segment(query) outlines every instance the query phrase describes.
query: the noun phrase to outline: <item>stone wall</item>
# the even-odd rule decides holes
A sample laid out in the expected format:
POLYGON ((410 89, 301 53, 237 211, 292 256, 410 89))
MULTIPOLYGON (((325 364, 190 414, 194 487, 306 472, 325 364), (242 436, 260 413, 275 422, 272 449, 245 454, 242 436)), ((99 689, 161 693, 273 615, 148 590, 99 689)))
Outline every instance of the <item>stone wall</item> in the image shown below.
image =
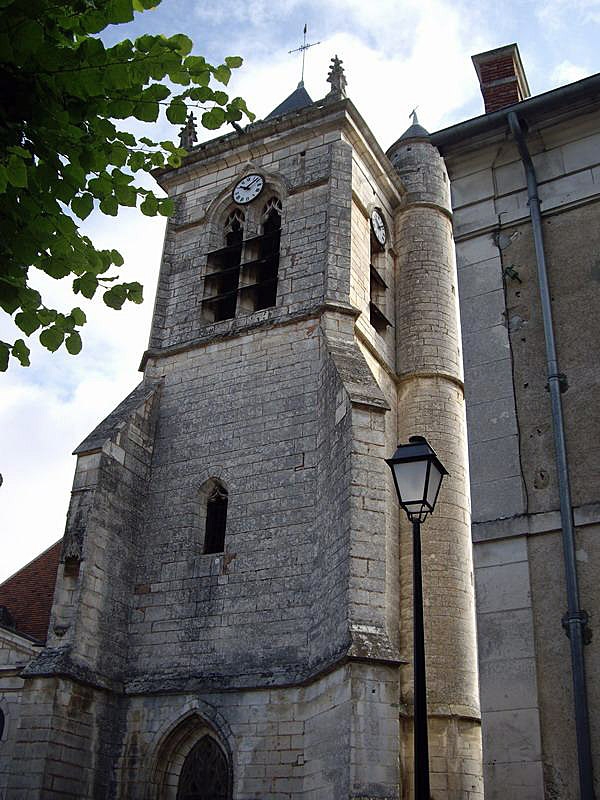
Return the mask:
MULTIPOLYGON (((475 147, 460 145, 446 153, 452 185, 461 303, 473 513, 486 783, 486 798, 504 798, 509 785, 514 799, 576 798, 577 776, 568 645, 560 620, 566 609, 552 429, 539 298, 524 172, 515 144, 503 135, 490 135, 475 147)), ((593 344, 599 335, 598 246, 600 143, 598 110, 582 108, 575 114, 529 120, 527 139, 537 174, 560 370, 566 374, 570 388, 562 395, 577 534, 578 569, 582 586, 582 607, 592 612, 600 599, 588 578, 598 568, 592 541, 594 526, 599 520, 597 430, 597 369, 593 344)), ((598 699, 594 645, 585 648, 591 719, 597 718, 598 699)), ((595 775, 600 777, 600 761, 594 752, 595 775)), ((592 742, 598 740, 593 721, 592 742)))
POLYGON ((4 797, 7 787, 11 762, 15 755, 15 744, 21 716, 21 703, 24 681, 20 674, 22 669, 40 652, 41 646, 28 638, 20 635, 13 631, 2 627, 0 631, 0 710, 3 716, 3 731, 0 737, 0 797, 4 797))

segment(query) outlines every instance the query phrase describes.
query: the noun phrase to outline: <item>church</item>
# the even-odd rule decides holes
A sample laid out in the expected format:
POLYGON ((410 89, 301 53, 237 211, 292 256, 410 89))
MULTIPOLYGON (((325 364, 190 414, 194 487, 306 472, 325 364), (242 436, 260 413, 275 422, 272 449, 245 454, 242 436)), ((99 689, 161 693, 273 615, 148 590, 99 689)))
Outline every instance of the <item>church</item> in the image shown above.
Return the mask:
POLYGON ((80 444, 65 534, 59 543, 0 586, 0 796, 9 799, 163 800, 413 800, 412 532, 398 502, 386 459, 413 434, 426 436, 448 471, 434 511, 423 527, 423 568, 430 779, 432 800, 525 800, 593 798, 593 774, 600 777, 600 655, 591 633, 599 605, 598 368, 593 355, 600 316, 600 75, 531 98, 517 46, 512 45, 473 57, 487 110, 483 115, 431 135, 416 119, 385 154, 348 96, 342 62, 332 58, 327 96, 313 103, 302 84, 262 121, 196 146, 192 119, 181 134, 188 154, 180 168, 156 171, 157 183, 177 202, 167 226, 154 314, 139 385, 80 444), (538 244, 547 261, 556 336, 553 367, 547 370, 548 338, 538 244), (555 456, 558 429, 569 450, 565 463, 555 456))

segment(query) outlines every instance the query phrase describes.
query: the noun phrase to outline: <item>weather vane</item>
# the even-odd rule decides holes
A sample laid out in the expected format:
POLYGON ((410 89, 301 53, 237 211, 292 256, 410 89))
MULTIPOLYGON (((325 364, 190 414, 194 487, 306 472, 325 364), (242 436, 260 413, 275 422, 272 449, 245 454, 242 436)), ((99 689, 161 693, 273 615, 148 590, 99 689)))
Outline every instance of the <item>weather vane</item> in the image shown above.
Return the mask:
POLYGON ((306 40, 307 30, 307 24, 305 24, 303 32, 303 44, 299 47, 293 50, 288 51, 289 55, 296 52, 302 52, 302 67, 301 80, 299 86, 304 86, 304 78, 305 56, 306 50, 313 46, 320 44, 320 41, 313 43, 307 44, 306 40))

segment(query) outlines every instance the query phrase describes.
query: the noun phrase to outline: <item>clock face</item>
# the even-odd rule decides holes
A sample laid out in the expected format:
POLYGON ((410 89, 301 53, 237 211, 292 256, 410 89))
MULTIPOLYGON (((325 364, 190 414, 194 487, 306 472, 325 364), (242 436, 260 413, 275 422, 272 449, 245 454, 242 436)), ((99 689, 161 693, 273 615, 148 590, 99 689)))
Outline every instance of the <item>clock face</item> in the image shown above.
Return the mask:
POLYGON ((258 174, 250 174, 238 181, 233 190, 232 195, 235 202, 242 205, 249 203, 259 195, 264 187, 264 180, 262 176, 258 174))
POLYGON ((386 231, 384 222, 380 212, 376 209, 374 209, 371 214, 371 225, 375 236, 377 240, 382 246, 385 245, 386 239, 386 231))

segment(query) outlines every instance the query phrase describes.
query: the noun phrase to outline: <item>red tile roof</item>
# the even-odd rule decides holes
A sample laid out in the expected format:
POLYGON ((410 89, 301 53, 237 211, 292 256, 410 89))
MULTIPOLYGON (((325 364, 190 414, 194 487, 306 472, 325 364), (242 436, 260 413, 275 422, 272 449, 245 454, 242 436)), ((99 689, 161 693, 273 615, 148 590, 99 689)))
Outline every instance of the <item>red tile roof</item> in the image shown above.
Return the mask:
POLYGON ((7 608, 14 622, 16 631, 30 636, 42 642, 46 640, 62 542, 61 539, 5 581, 0 584, 0 605, 7 608))

